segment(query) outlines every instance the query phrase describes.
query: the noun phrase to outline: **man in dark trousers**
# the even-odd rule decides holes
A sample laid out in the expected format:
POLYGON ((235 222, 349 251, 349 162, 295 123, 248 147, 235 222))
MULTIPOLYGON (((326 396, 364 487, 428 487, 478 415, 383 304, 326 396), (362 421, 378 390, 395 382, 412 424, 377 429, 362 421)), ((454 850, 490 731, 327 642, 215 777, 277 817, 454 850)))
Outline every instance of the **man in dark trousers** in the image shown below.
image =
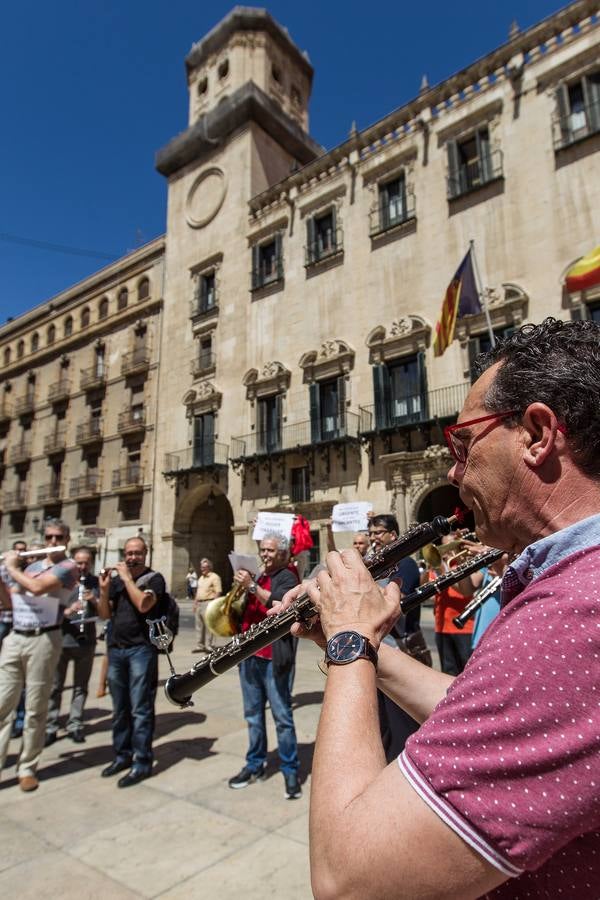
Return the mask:
POLYGON ((94 621, 81 623, 81 619, 90 619, 96 615, 99 589, 98 579, 91 571, 93 559, 91 551, 86 548, 80 548, 73 555, 79 574, 79 586, 71 600, 70 606, 65 609, 62 625, 62 652, 56 670, 52 692, 50 698, 46 728, 46 746, 55 742, 58 734, 60 706, 65 679, 69 662, 73 661, 73 690, 69 715, 66 727, 68 736, 76 743, 83 743, 85 739, 83 725, 83 712, 88 690, 88 685, 93 666, 96 643, 96 627, 94 621))
POLYGON ((146 618, 159 618, 167 612, 166 586, 163 576, 145 566, 147 547, 142 537, 132 537, 125 543, 124 560, 115 565, 117 577, 112 578, 109 570, 100 573, 100 587, 99 612, 102 618, 112 618, 112 628, 108 642, 109 669, 108 680, 113 702, 113 744, 115 759, 101 773, 103 777, 110 777, 126 769, 131 770, 117 782, 121 788, 137 784, 151 775, 153 758, 152 745, 155 718, 154 707, 158 675, 158 652, 150 641, 146 618))

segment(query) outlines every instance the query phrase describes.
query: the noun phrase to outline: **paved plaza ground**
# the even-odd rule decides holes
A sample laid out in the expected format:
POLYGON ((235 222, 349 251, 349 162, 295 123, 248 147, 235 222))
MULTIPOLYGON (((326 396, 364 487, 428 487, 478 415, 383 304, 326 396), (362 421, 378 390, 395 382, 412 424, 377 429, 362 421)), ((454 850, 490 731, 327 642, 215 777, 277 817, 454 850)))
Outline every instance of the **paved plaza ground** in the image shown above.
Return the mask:
MULTIPOLYGON (((298 652, 294 712, 302 769, 303 797, 292 801, 284 799, 284 783, 278 768, 274 730, 269 713, 269 758, 267 779, 243 790, 231 791, 226 781, 243 766, 247 741, 237 669, 229 671, 196 694, 194 708, 181 711, 167 703, 161 688, 158 693, 154 777, 128 789, 117 789, 116 779, 102 779, 99 772, 111 759, 111 697, 95 699, 100 659, 96 659, 86 714, 86 743, 78 746, 64 735, 43 753, 39 774, 40 788, 32 794, 22 794, 13 773, 17 742, 12 741, 0 788, 0 896, 9 900, 45 897, 84 900, 128 900, 132 898, 262 898, 274 897, 290 900, 311 898, 308 859, 308 807, 311 761, 325 678, 316 666, 321 652, 310 642, 302 641, 298 652)), ((177 639, 174 660, 179 671, 190 667, 194 639, 190 615, 184 604, 183 627, 177 639)), ((167 661, 161 658, 161 679, 167 675, 167 661)))

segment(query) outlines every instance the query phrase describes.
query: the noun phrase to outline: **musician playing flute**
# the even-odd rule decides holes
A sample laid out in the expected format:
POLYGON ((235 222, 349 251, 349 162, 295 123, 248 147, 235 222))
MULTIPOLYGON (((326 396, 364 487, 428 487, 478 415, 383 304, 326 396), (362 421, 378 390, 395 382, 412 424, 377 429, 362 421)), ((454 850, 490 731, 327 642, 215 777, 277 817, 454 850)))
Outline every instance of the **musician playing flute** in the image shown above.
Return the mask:
POLYGON ((462 673, 454 678, 425 667, 380 643, 399 610, 399 591, 393 583, 381 592, 353 549, 328 555, 328 568, 308 590, 321 618, 312 633, 325 650, 329 670, 313 763, 310 822, 312 888, 318 900, 392 898, 577 898, 598 896, 600 880, 600 713, 600 325, 590 321, 564 322, 547 319, 540 326, 526 325, 478 360, 480 373, 447 437, 454 461, 448 477, 474 515, 479 538, 516 556, 504 574, 501 612, 485 633, 462 673), (377 723, 377 685, 422 724, 397 760, 386 766, 377 723))

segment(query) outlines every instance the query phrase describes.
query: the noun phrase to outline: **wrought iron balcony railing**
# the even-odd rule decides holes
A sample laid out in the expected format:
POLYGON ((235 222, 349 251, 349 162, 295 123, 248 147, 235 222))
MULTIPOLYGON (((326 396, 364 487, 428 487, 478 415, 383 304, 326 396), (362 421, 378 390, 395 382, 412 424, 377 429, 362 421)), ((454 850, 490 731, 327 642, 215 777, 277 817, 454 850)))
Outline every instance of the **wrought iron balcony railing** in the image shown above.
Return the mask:
POLYGON ((204 442, 177 452, 165 454, 163 473, 171 475, 201 469, 227 465, 229 448, 226 444, 215 442, 204 442))
POLYGON ((94 366, 90 368, 81 370, 80 387, 83 391, 92 390, 104 386, 107 380, 107 376, 106 369, 103 367, 94 366))
POLYGON ((38 487, 37 496, 37 500, 39 504, 45 503, 58 502, 62 499, 62 487, 60 483, 47 483, 49 484, 42 485, 38 487))
POLYGON ((600 132, 600 99, 586 103, 579 109, 562 116, 554 115, 552 123, 554 149, 559 150, 588 137, 600 132))
POLYGON ((266 456, 271 454, 291 451, 316 444, 323 444, 337 441, 354 440, 358 438, 360 421, 359 414, 347 410, 343 415, 305 421, 264 432, 257 432, 247 435, 232 438, 230 456, 231 460, 241 460, 259 456, 266 456))
POLYGON ((149 368, 150 362, 150 351, 148 347, 139 347, 123 355, 121 361, 121 375, 128 375, 145 371, 149 368))
POLYGON ((14 407, 15 415, 19 416, 28 414, 33 412, 35 404, 35 396, 33 392, 29 392, 16 399, 14 407))
POLYGON ((112 471, 112 478, 111 487, 114 492, 121 493, 139 489, 143 486, 143 470, 140 464, 130 464, 112 471))
POLYGON ((415 195, 411 192, 406 192, 405 194, 374 206, 369 213, 369 231, 371 238, 376 236, 415 219, 415 195))
POLYGON ((9 452, 9 463, 14 464, 22 463, 28 461, 31 457, 31 441, 20 440, 20 442, 10 447, 9 452))
POLYGON ((130 433, 144 430, 146 426, 146 412, 145 407, 137 407, 133 408, 129 407, 124 409, 119 415, 118 420, 118 429, 119 433, 130 433))
POLYGON ((69 397, 71 390, 71 383, 69 379, 62 378, 49 386, 48 395, 48 401, 51 403, 56 403, 64 400, 69 397))
POLYGON ((316 238, 313 242, 309 243, 305 246, 305 266, 307 267, 318 263, 324 261, 337 255, 343 253, 343 231, 341 227, 337 227, 316 238))
POLYGON ((503 176, 503 155, 501 150, 496 150, 489 153, 484 154, 479 158, 467 164, 460 164, 457 170, 450 173, 447 178, 447 194, 449 199, 453 199, 480 188, 493 181, 499 179, 503 176))
POLYGON ((26 509, 28 505, 28 494, 27 490, 24 486, 13 491, 5 491, 2 496, 2 504, 5 511, 11 511, 15 510, 26 509))
POLYGON ((250 273, 251 281, 251 292, 268 286, 282 280, 284 276, 284 261, 282 256, 273 258, 270 265, 259 265, 258 268, 253 268, 250 273))
POLYGON ((69 496, 72 498, 83 499, 97 496, 100 492, 100 477, 98 473, 87 473, 70 480, 70 485, 69 496))
POLYGON ((390 399, 387 403, 381 402, 360 407, 360 434, 368 434, 383 430, 396 429, 437 419, 454 419, 460 411, 471 386, 470 381, 460 384, 421 393, 390 399))
POLYGON ((61 452, 66 449, 66 428, 57 429, 44 437, 44 452, 47 454, 53 454, 61 452))
POLYGON ((102 441, 103 437, 103 424, 101 418, 90 418, 87 422, 81 423, 77 425, 77 444, 88 444, 102 441))
POLYGON ((200 377, 214 370, 216 365, 216 355, 213 351, 201 351, 198 357, 191 360, 190 367, 190 371, 193 377, 200 377))
POLYGON ((212 315, 218 315, 219 309, 216 293, 203 295, 195 294, 190 303, 190 318, 193 319, 208 317, 212 315))

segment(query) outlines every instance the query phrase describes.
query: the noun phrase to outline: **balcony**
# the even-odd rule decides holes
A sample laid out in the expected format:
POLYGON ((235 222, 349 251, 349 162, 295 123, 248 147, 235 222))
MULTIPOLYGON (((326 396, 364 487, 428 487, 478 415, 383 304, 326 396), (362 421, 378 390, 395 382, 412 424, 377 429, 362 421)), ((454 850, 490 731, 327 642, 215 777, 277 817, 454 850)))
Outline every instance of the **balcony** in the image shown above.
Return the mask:
POLYGON ((192 359, 190 365, 190 371, 194 379, 195 378, 200 378, 214 371, 216 366, 216 354, 210 350, 202 350, 197 358, 192 359))
POLYGON ((100 491, 100 476, 96 473, 88 473, 70 480, 70 486, 69 495, 71 499, 76 499, 80 500, 93 498, 99 495, 100 491))
POLYGON ((379 203, 370 209, 369 216, 369 236, 373 238, 406 224, 415 220, 415 198, 413 193, 407 193, 390 199, 384 203, 379 203))
POLYGON ((139 464, 131 464, 124 467, 113 470, 112 475, 112 481, 111 485, 113 492, 120 494, 138 491, 143 487, 143 470, 139 464))
POLYGON ((127 435, 144 431, 146 427, 146 414, 145 407, 141 406, 136 408, 128 407, 123 409, 118 418, 118 431, 120 434, 127 435))
POLYGON ((20 464, 26 462, 28 462, 31 457, 31 441, 22 440, 17 444, 11 446, 9 450, 9 464, 20 464))
POLYGON ((0 402, 0 426, 6 426, 10 421, 12 417, 12 407, 10 403, 7 399, 3 399, 0 402))
POLYGON ((100 388, 106 384, 107 378, 107 374, 104 367, 94 366, 87 369, 82 369, 80 375, 80 386, 81 390, 88 391, 100 388))
POLYGON ((47 504, 60 502, 62 499, 62 489, 60 483, 47 483, 49 484, 42 485, 38 487, 37 496, 37 500, 38 504, 47 504))
POLYGON ((67 379, 62 378, 50 385, 48 392, 48 401, 51 403, 59 403, 69 398, 71 390, 71 382, 67 379))
POLYGON ((15 416, 23 416, 31 414, 33 412, 35 404, 35 395, 31 392, 29 392, 16 399, 14 407, 15 416))
POLYGON ((219 312, 219 307, 214 293, 204 295, 196 294, 190 303, 190 319, 197 320, 217 316, 219 312))
POLYGON ((27 494, 27 490, 24 486, 13 491, 4 491, 2 499, 3 507, 5 511, 12 511, 26 509, 28 505, 27 494))
POLYGON ((332 443, 349 441, 354 442, 358 441, 360 419, 359 414, 348 411, 341 416, 305 421, 275 429, 269 432, 257 432, 244 436, 232 438, 230 456, 231 460, 241 462, 255 457, 268 456, 273 454, 290 452, 303 448, 332 443))
POLYGON ((452 200, 481 188, 490 183, 503 177, 503 155, 501 149, 485 154, 471 162, 459 165, 457 171, 451 172, 447 179, 447 198, 452 200))
POLYGON ((173 476, 187 472, 199 471, 207 468, 226 467, 228 460, 228 445, 215 442, 206 442, 177 452, 165 454, 163 474, 169 476, 173 476))
POLYGON ((554 115, 552 123, 554 151, 558 151, 595 134, 600 133, 600 99, 591 102, 583 103, 580 108, 565 115, 554 115))
POLYGON ((250 290, 253 292, 277 283, 283 280, 284 274, 284 262, 282 256, 278 256, 271 259, 267 263, 259 265, 257 268, 253 268, 250 274, 251 280, 251 285, 250 290))
POLYGON ((337 227, 336 229, 328 231, 317 237, 317 239, 305 246, 305 267, 316 265, 319 263, 323 263, 336 257, 343 255, 343 231, 341 227, 337 227))
POLYGON ((121 375, 127 375, 138 374, 147 371, 150 365, 150 351, 148 347, 138 347, 132 351, 124 354, 121 360, 121 375))
POLYGON ((103 440, 103 426, 101 418, 91 418, 88 422, 78 424, 77 429, 77 444, 82 445, 89 445, 98 443, 103 440))
POLYGON ((44 441, 44 452, 48 455, 58 454, 64 452, 66 448, 66 428, 57 428, 51 433, 45 436, 44 441))
POLYGON ((360 414, 360 434, 367 435, 382 431, 393 431, 435 420, 448 420, 455 419, 462 408, 465 399, 471 387, 470 381, 464 383, 404 397, 390 399, 388 403, 381 402, 359 408, 360 414))

